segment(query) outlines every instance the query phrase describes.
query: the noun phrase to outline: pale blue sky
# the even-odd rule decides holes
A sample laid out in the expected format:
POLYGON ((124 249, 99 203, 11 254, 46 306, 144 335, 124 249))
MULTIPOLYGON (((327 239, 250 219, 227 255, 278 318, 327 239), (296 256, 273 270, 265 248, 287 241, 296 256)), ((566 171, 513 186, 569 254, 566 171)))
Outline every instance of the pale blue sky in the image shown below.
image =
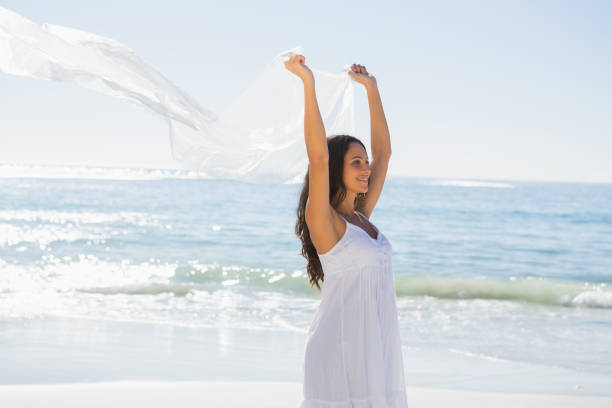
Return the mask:
MULTIPOLYGON (((273 2, 117 1, 42 1, 7 0, 2 5, 34 21, 63 25, 109 37, 127 45, 206 107, 220 114, 279 52, 302 44, 310 67, 339 72, 345 63, 363 63, 377 77, 391 132, 393 151, 389 175, 515 180, 612 181, 612 1, 475 1, 371 2, 277 1, 273 2)), ((161 167, 172 167, 166 122, 146 109, 72 85, 0 74, 1 139, 0 162, 22 162, 161 167)), ((369 119, 364 91, 357 89, 357 137, 369 133, 369 119)))

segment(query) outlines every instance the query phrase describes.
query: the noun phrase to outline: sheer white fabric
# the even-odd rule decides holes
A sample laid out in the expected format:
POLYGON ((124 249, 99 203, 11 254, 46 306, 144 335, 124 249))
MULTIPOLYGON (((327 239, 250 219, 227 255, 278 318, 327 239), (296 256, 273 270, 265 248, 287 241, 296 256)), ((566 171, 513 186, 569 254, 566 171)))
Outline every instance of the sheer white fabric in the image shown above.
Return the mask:
MULTIPOLYGON (((279 54, 224 114, 218 115, 200 106, 196 100, 181 90, 127 47, 117 41, 71 28, 48 24, 39 25, 5 8, 0 7, 0 72, 11 74, 73 83, 144 106, 168 119, 173 157, 189 169, 199 171, 212 178, 228 178, 259 183, 284 183, 301 181, 307 169, 307 159, 303 131, 303 87, 300 80, 284 68, 283 61, 294 53, 302 53, 301 46, 279 54)), ((353 92, 352 81, 346 72, 330 73, 313 69, 321 114, 328 134, 354 133, 353 92)))
POLYGON ((321 301, 310 326, 305 350, 303 400, 300 408, 406 408, 407 402, 394 282, 391 258, 392 246, 385 236, 375 227, 378 236, 374 239, 363 229, 347 221, 346 232, 331 250, 319 255, 325 277, 321 293, 321 301))

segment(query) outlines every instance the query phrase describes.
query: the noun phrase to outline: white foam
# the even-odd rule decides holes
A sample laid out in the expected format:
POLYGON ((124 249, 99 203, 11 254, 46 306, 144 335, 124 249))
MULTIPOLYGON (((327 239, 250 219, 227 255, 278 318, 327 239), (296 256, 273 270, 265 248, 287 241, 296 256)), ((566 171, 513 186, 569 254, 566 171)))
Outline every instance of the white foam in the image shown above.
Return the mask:
POLYGON ((504 359, 495 356, 491 356, 483 353, 475 353, 463 350, 456 349, 452 348, 448 348, 448 351, 456 354, 463 355, 469 357, 475 358, 479 358, 491 361, 508 363, 511 361, 504 359))
POLYGON ((279 292, 275 293, 266 288, 242 287, 242 281, 238 276, 248 276, 251 268, 236 266, 202 265, 194 261, 189 264, 202 266, 201 274, 213 273, 209 280, 187 279, 177 279, 176 274, 181 270, 177 263, 164 263, 157 259, 151 259, 147 262, 133 263, 127 259, 122 261, 107 261, 92 255, 82 254, 76 257, 59 258, 52 255, 45 255, 36 264, 25 266, 0 261, 0 318, 37 318, 53 316, 104 319, 119 321, 143 321, 193 327, 304 330, 307 326, 317 302, 316 298, 301 297, 279 292), (283 308, 288 303, 294 307, 283 308))
POLYGON ((601 308, 612 308, 612 292, 608 291, 598 290, 589 291, 583 292, 574 297, 572 301, 573 305, 588 307, 601 308))

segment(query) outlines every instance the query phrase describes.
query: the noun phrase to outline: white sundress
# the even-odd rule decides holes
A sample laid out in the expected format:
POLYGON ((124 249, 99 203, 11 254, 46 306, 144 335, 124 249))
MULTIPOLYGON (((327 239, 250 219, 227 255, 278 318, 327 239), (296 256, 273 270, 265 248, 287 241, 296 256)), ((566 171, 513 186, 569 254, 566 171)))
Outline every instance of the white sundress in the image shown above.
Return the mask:
POLYGON ((406 408, 407 402, 394 282, 391 259, 392 246, 383 234, 374 226, 378 236, 374 239, 363 229, 347 221, 346 232, 330 251, 319 255, 325 277, 321 292, 321 301, 310 326, 304 354, 305 358, 303 368, 304 375, 302 408, 406 408))

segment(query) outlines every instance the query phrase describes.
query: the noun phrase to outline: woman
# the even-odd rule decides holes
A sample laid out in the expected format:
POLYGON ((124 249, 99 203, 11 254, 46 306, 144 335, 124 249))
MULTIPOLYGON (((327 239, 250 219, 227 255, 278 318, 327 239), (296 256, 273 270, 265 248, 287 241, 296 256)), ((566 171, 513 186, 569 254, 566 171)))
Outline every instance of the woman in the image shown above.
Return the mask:
POLYGON ((367 91, 370 110, 372 162, 370 166, 365 147, 357 138, 347 135, 338 135, 327 138, 316 99, 314 75, 306 65, 304 55, 295 55, 285 62, 285 67, 303 81, 305 96, 305 140, 309 163, 297 211, 296 233, 302 242, 302 253, 308 261, 307 269, 311 285, 321 290, 321 302, 310 327, 305 352, 304 376, 302 408, 384 407, 388 408, 407 407, 403 367, 394 284, 391 266, 391 245, 383 234, 368 221, 382 190, 391 154, 390 137, 375 78, 369 74, 364 66, 354 64, 349 74, 355 81, 364 85, 367 91), (322 289, 318 281, 325 282, 322 289))

